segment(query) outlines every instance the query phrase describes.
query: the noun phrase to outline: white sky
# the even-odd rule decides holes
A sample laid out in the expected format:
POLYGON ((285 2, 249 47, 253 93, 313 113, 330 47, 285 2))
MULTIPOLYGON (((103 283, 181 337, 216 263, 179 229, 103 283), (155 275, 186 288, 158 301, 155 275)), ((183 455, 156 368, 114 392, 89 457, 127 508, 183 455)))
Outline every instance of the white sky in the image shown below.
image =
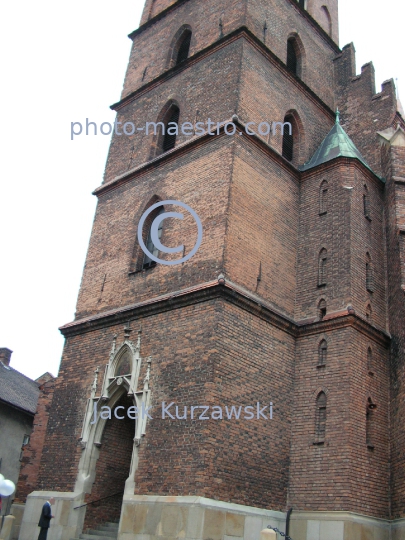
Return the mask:
MULTIPOLYGON (((108 107, 119 99, 131 44, 127 35, 138 26, 144 0, 72 0, 65 2, 46 0, 21 0, 2 3, 0 18, 1 71, 2 133, 0 235, 0 346, 14 350, 11 366, 34 379, 46 371, 57 374, 64 341, 57 327, 73 320, 77 296, 96 204, 92 191, 101 184, 110 138, 106 136, 70 138, 70 121, 82 121, 87 117, 95 122, 114 121, 115 114, 108 107)), ((384 0, 383 6, 376 0, 340 0, 340 45, 354 41, 357 52, 357 73, 365 62, 373 60, 376 70, 377 92, 383 80, 399 78, 400 92, 405 102, 405 66, 401 34, 393 23, 404 21, 404 0, 384 0)))

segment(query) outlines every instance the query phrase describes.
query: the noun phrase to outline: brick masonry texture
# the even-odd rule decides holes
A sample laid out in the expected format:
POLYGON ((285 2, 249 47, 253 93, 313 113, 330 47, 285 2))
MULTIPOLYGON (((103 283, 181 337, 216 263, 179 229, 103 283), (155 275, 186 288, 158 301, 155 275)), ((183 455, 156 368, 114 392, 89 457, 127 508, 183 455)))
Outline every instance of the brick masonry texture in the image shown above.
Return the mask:
POLYGON ((389 378, 386 348, 352 329, 346 329, 339 331, 330 331, 300 339, 297 345, 293 407, 291 461, 289 491, 289 505, 302 510, 333 511, 346 510, 382 517, 388 516, 389 495, 388 436, 389 378), (317 396, 321 390, 327 394, 327 420, 324 445, 316 445, 314 409, 317 396), (377 406, 373 419, 375 426, 373 442, 376 448, 368 449, 366 443, 366 406, 369 396, 377 406), (318 367, 318 345, 323 338, 328 343, 326 367, 318 367), (374 374, 369 376, 367 362, 367 350, 371 347, 376 367, 374 374))
MULTIPOLYGON (((264 507, 268 505, 281 509, 286 495, 288 472, 288 446, 290 423, 288 388, 292 383, 293 337, 254 317, 239 318, 239 310, 220 302, 209 302, 142 320, 142 356, 152 355, 151 386, 153 390, 153 420, 148 420, 148 430, 140 448, 140 465, 136 475, 136 494, 200 495, 227 500, 264 507), (161 419, 161 401, 174 401, 179 405, 250 405, 274 403, 274 414, 278 420, 204 421, 173 421, 161 419)), ((64 366, 81 365, 81 372, 87 375, 74 381, 64 368, 59 377, 68 381, 55 395, 45 451, 52 455, 52 463, 41 469, 41 482, 51 489, 66 491, 73 489, 80 451, 76 450, 94 366, 106 364, 114 332, 122 337, 122 326, 67 339, 64 366), (60 451, 61 437, 69 447, 69 454, 60 451), (58 404, 66 406, 62 412, 58 404), (71 399, 66 403, 67 393, 71 399)), ((96 482, 90 500, 118 491, 116 482, 108 482, 109 453, 112 445, 118 462, 125 453, 125 440, 134 438, 122 428, 115 442, 123 448, 117 449, 113 441, 115 428, 110 427, 101 449, 98 466, 102 483, 96 482)), ((96 519, 92 510, 91 524, 96 519)))
POLYGON ((33 426, 33 430, 30 437, 30 442, 23 449, 19 479, 16 489, 16 502, 24 502, 29 494, 37 488, 40 462, 45 442, 49 415, 51 409, 55 383, 55 379, 48 379, 47 376, 45 380, 37 380, 40 384, 40 392, 38 400, 37 409, 34 419, 33 426))
MULTIPOLYGON (((124 324, 129 320, 134 331, 142 324, 141 357, 152 356, 151 387, 153 405, 173 401, 180 406, 274 403, 273 421, 247 421, 149 420, 140 446, 135 492, 144 495, 196 495, 273 510, 348 511, 383 518, 405 517, 405 329, 405 149, 387 142, 376 132, 405 126, 397 105, 393 81, 386 81, 376 94, 373 64, 366 64, 356 76, 354 45, 338 48, 338 0, 308 0, 307 13, 294 0, 199 0, 147 0, 140 28, 131 34, 133 46, 120 102, 114 105, 119 123, 161 121, 172 102, 180 108, 180 122, 235 120, 242 131, 245 122, 282 121, 287 113, 293 117, 294 155, 291 164, 282 155, 282 137, 208 135, 191 138, 180 134, 172 151, 160 156, 155 136, 113 136, 103 182, 95 192, 99 199, 74 321, 62 328, 66 341, 49 417, 40 466, 38 455, 29 454, 23 472, 38 467, 37 489, 73 490, 82 451, 78 442, 95 368, 107 364, 114 334, 122 341, 124 324), (143 261, 137 240, 137 227, 142 214, 154 201, 175 199, 190 205, 201 218, 205 237, 196 255, 185 264, 140 270, 143 261), (338 106, 342 125, 374 172, 353 158, 338 158, 301 173, 299 167, 309 160, 333 126, 338 106), (189 27, 193 30, 189 58, 173 68, 174 37, 189 27), (327 394, 325 441, 315 440, 316 400, 320 392, 327 394), (300 78, 288 71, 285 64, 288 37, 296 38, 302 68, 300 78), (319 256, 323 248, 327 251, 325 282, 319 282, 319 256), (318 367, 320 342, 328 344, 325 366, 318 367), (371 261, 372 287, 366 285, 366 266, 371 261), (326 208, 321 209, 321 187, 327 185, 326 208), (326 315, 320 314, 319 301, 326 301, 326 315), (369 214, 365 215, 363 197, 367 194, 369 214), (367 417, 367 404, 377 406, 367 417), (217 284, 221 272, 227 284, 217 284)), ((118 483, 123 485, 132 434, 130 424, 110 423, 105 431, 93 489, 87 501, 116 491, 112 469, 120 462, 123 474, 118 483)), ((180 238, 188 251, 195 243, 196 225, 188 214, 184 221, 164 220, 162 243, 174 247, 180 238)), ((88 510, 87 525, 92 526, 102 518, 102 506, 88 510)), ((110 515, 119 516, 119 499, 108 502, 110 515)))

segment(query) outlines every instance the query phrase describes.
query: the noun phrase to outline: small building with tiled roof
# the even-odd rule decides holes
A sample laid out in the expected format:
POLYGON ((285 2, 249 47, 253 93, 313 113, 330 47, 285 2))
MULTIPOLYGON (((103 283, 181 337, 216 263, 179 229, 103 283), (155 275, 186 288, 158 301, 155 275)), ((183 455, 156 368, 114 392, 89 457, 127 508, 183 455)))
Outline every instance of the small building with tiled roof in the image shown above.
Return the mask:
MULTIPOLYGON (((12 351, 7 348, 0 348, 0 471, 7 479, 11 480, 17 485, 20 468, 23 447, 28 443, 32 431, 34 418, 37 408, 38 399, 40 395, 40 387, 42 380, 53 376, 47 373, 35 381, 24 375, 10 366, 12 351)), ((2 514, 7 510, 3 507, 2 514)))

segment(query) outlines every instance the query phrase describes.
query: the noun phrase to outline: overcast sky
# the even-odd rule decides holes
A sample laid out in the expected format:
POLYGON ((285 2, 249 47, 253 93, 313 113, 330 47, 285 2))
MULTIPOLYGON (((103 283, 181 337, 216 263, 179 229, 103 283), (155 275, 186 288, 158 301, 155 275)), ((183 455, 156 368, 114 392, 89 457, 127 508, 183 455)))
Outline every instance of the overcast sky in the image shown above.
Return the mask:
MULTIPOLYGON (((47 370, 57 375, 64 341, 57 328, 73 319, 78 291, 96 204, 92 191, 101 184, 110 137, 78 137, 74 142, 70 141, 70 122, 89 118, 97 122, 114 121, 115 115, 108 107, 119 99, 131 44, 126 35, 138 27, 144 0, 72 0, 65 2, 46 0, 22 0, 2 3, 0 22, 2 129, 0 236, 0 346, 13 349, 12 367, 35 379, 47 370)), ((403 50, 401 34, 392 23, 404 17, 403 0, 384 0, 384 11, 376 0, 340 0, 340 46, 353 41, 357 52, 357 72, 365 62, 373 60, 376 70, 377 92, 385 79, 398 78, 400 94, 405 102, 405 63, 399 55, 403 50)))

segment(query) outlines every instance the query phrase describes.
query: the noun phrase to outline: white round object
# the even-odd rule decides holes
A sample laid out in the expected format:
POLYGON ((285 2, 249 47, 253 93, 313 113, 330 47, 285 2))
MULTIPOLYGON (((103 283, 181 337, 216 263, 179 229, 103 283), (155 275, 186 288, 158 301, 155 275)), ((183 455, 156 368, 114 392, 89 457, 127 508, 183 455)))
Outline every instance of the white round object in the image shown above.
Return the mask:
POLYGON ((15 490, 15 484, 10 480, 3 480, 1 481, 0 482, 0 495, 5 496, 9 496, 13 494, 15 490))

